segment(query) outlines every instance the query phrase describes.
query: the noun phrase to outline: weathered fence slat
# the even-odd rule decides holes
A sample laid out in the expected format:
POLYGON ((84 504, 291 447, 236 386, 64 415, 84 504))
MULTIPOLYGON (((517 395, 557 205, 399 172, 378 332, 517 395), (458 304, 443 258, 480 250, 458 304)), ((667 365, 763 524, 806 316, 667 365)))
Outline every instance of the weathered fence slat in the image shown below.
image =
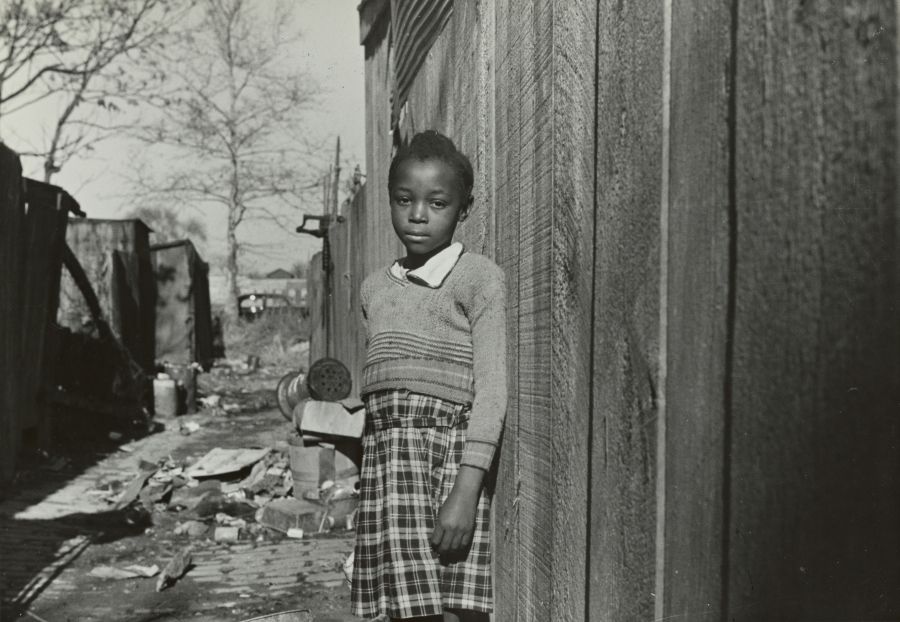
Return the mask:
POLYGON ((0 483, 8 482, 12 476, 20 441, 20 428, 19 421, 23 408, 23 392, 21 384, 22 316, 25 310, 21 303, 24 250, 25 215, 21 199, 22 188, 21 167, 18 156, 4 145, 0 143, 0 267, 0 371, 0 483))

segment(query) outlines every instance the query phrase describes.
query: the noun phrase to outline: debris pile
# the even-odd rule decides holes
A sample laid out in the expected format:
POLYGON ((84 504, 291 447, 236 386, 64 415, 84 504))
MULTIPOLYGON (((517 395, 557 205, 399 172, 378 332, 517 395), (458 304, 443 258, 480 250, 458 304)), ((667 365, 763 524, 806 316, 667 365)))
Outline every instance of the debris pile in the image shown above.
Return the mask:
POLYGON ((191 552, 195 544, 206 542, 228 545, 244 541, 264 542, 290 538, 304 538, 338 529, 352 529, 358 494, 354 482, 349 479, 334 481, 334 445, 303 447, 302 437, 295 433, 290 443, 280 443, 278 447, 225 449, 217 446, 201 456, 175 460, 171 456, 154 463, 141 460, 134 476, 126 482, 105 481, 92 493, 107 502, 113 510, 136 510, 149 513, 154 529, 169 529, 173 539, 186 541, 172 559, 145 566, 97 566, 91 572, 92 576, 105 579, 120 579, 158 576, 157 589, 161 590, 173 584, 191 568, 191 552), (311 454, 316 460, 299 463, 291 458, 299 446, 306 460, 311 454), (330 477, 318 485, 316 479, 323 474, 330 477), (301 482, 293 481, 296 473, 301 482))

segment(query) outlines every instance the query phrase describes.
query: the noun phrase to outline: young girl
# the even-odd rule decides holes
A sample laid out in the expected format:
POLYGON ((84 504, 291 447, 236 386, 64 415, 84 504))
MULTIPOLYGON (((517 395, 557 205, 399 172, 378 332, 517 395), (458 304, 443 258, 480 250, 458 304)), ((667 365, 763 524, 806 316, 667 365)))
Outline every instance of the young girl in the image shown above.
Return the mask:
POLYGON ((367 354, 361 390, 367 408, 352 594, 354 614, 364 617, 383 615, 393 620, 416 619, 452 621, 487 620, 492 607, 489 528, 489 497, 483 485, 498 443, 506 407, 506 339, 504 274, 489 258, 465 250, 453 237, 457 224, 467 219, 472 203, 473 172, 471 164, 450 139, 432 130, 416 135, 408 146, 400 149, 390 165, 388 183, 393 228, 406 249, 406 256, 365 279, 360 295, 367 334, 367 354))

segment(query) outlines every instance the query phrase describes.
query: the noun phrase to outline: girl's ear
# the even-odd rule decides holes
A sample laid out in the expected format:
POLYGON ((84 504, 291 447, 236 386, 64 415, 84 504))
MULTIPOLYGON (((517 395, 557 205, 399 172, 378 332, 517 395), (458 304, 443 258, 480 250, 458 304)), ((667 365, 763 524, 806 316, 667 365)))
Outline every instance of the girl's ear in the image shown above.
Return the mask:
POLYGON ((460 210, 457 220, 457 222, 462 222, 466 220, 469 214, 472 207, 474 200, 474 198, 471 194, 463 205, 460 210))

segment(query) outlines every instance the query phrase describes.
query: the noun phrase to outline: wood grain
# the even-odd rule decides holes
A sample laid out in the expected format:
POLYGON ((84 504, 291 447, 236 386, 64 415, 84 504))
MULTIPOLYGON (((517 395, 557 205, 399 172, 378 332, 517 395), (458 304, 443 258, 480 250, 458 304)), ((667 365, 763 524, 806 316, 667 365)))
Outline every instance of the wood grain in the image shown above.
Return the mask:
POLYGON ((626 3, 607 1, 599 4, 597 103, 596 260, 594 266, 594 421, 592 435, 590 589, 589 609, 594 620, 646 620, 653 619, 655 547, 656 415, 658 388, 659 277, 663 24, 661 3, 626 3))
POLYGON ((733 620, 784 619, 895 619, 900 613, 900 428, 897 424, 900 363, 900 290, 898 286, 897 18, 895 2, 858 0, 840 3, 739 3, 737 39, 735 178, 737 220, 730 505, 727 615, 733 620))
POLYGON ((24 311, 21 295, 24 250, 22 244, 24 239, 25 215, 21 201, 21 167, 18 156, 4 145, 0 144, 0 265, 2 269, 0 273, 0 483, 6 484, 11 480, 20 443, 20 424, 23 399, 20 378, 27 370, 21 369, 21 350, 22 346, 21 319, 24 311))
POLYGON ((702 616, 717 620, 723 617, 722 591, 725 506, 723 498, 727 466, 725 459, 727 344, 731 220, 730 190, 731 138, 729 128, 729 101, 731 72, 731 8, 726 4, 677 3, 672 3, 671 84, 668 209, 668 287, 666 316, 668 340, 665 396, 666 402, 665 476, 665 541, 662 545, 664 615, 686 620, 702 616))
POLYGON ((553 479, 548 493, 552 504, 553 524, 550 545, 552 564, 550 620, 586 620, 586 613, 590 518, 589 511, 590 433, 592 418, 592 336, 594 240, 594 215, 597 10, 596 2, 555 0, 552 7, 553 151, 552 210, 538 204, 538 208, 551 213, 552 257, 550 330, 551 334, 551 446, 553 479))

